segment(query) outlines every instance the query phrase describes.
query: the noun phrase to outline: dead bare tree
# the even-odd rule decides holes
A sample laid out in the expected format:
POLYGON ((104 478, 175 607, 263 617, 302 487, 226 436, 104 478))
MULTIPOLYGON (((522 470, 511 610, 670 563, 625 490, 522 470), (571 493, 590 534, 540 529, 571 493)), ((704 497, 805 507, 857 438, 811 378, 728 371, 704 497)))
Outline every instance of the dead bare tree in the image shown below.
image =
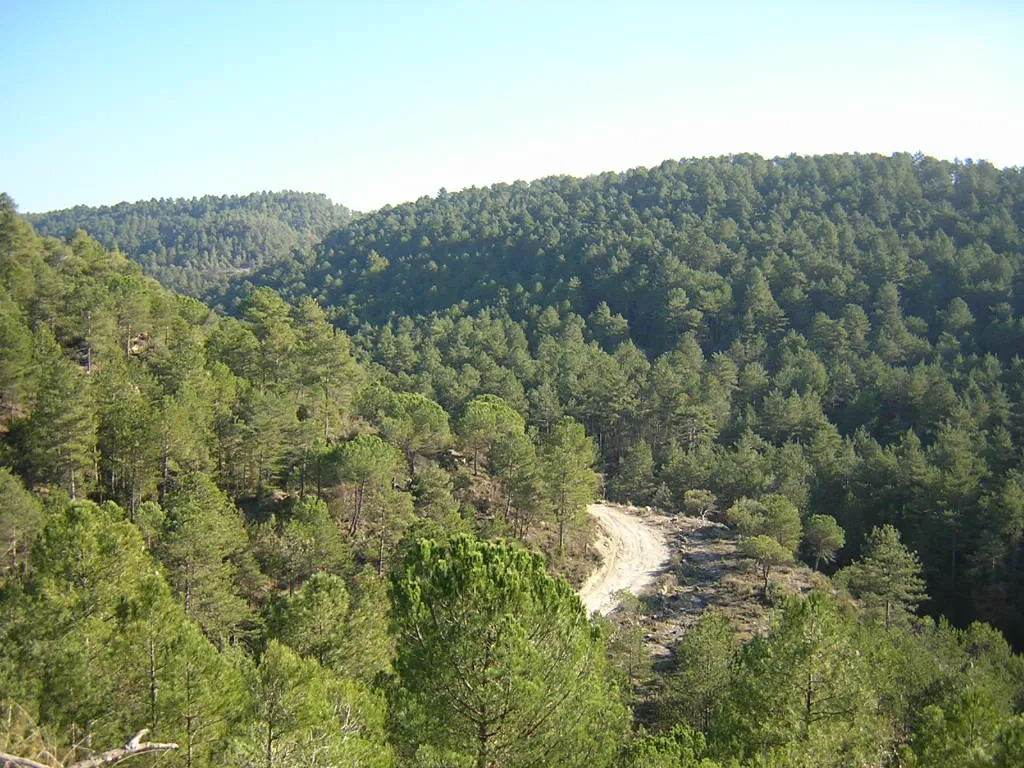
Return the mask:
POLYGON ((148 734, 148 729, 141 730, 125 745, 64 766, 47 765, 28 758, 20 757, 0 752, 0 768, 98 768, 102 766, 113 765, 132 757, 142 754, 174 750, 178 749, 178 745, 174 743, 158 743, 141 741, 148 734))

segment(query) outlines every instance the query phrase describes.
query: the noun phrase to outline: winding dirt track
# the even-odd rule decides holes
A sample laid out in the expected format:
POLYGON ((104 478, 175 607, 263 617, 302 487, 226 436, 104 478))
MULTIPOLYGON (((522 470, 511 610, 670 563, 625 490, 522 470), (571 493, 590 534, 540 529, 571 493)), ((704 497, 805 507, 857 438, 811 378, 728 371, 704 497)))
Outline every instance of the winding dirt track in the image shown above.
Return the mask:
POLYGON ((616 594, 624 589, 636 594, 650 583, 669 561, 669 552, 665 536, 642 519, 624 508, 604 503, 595 503, 588 508, 588 512, 598 523, 601 529, 596 545, 602 556, 602 565, 588 579, 578 592, 588 613, 598 612, 603 615, 610 613, 617 605, 616 594))

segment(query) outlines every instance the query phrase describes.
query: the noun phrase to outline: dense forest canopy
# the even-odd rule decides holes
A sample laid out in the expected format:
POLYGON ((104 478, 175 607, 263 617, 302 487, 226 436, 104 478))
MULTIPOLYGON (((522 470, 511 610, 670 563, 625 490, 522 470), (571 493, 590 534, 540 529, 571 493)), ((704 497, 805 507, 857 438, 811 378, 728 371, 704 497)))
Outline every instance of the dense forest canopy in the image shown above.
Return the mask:
MULTIPOLYGON (((585 178, 559 177, 446 194, 375 212, 328 236, 304 261, 273 264, 252 281, 315 296, 347 325, 432 313, 460 305, 469 312, 506 307, 516 320, 527 319, 532 308, 564 305, 585 318, 605 304, 612 315, 625 317, 637 345, 656 353, 674 348, 685 333, 696 332, 708 352, 727 348, 745 324, 772 325, 764 282, 785 316, 784 325, 806 333, 818 310, 837 319, 848 304, 877 307, 882 291, 897 288, 903 312, 926 322, 932 339, 938 338, 938 316, 957 296, 966 302, 981 331, 994 320, 1013 321, 1021 312, 1018 265, 1023 179, 1020 169, 999 170, 987 163, 951 163, 921 156, 840 155, 767 159, 752 155, 668 162, 657 167, 585 178)), ((1002 337, 999 350, 1012 357, 1016 336, 1002 337)))
POLYGON ((660 167, 585 178, 557 177, 448 194, 374 212, 329 235, 320 247, 242 278, 222 301, 228 307, 259 285, 271 286, 292 299, 312 294, 391 386, 423 392, 455 412, 478 394, 499 394, 539 428, 568 413, 598 440, 611 494, 680 509, 686 489, 711 489, 726 507, 740 498, 781 491, 806 514, 828 511, 849 531, 850 556, 873 525, 894 522, 924 559, 936 612, 992 620, 1024 640, 1024 606, 1018 600, 1024 425, 1024 176, 1020 169, 902 154, 764 158, 752 155, 665 162, 660 167))
MULTIPOLYGON (((42 238, 5 195, 0 205, 0 752, 66 763, 150 728, 154 741, 178 743, 160 762, 190 766, 519 766, 577 762, 600 766, 1015 766, 1024 762, 1024 663, 1001 633, 1024 642, 1021 553, 1024 536, 1024 184, 1019 170, 906 155, 763 158, 741 154, 579 179, 561 177, 440 195, 352 220, 213 292, 225 315, 161 287, 136 264, 81 231, 42 238), (750 643, 718 612, 706 610, 655 674, 642 651, 642 618, 595 623, 558 572, 577 576, 588 561, 585 506, 599 495, 725 523, 759 588, 749 598, 774 612, 750 643), (773 576, 799 559, 817 570, 810 595, 789 594, 773 576)), ((209 239, 232 236, 210 223, 209 239)))
POLYGON ((319 194, 286 192, 154 200, 97 207, 79 206, 69 209, 27 215, 40 234, 68 239, 81 229, 108 248, 117 248, 143 267, 146 273, 160 280, 168 288, 195 296, 235 275, 286 257, 294 250, 307 251, 327 233, 351 220, 352 212, 319 194))

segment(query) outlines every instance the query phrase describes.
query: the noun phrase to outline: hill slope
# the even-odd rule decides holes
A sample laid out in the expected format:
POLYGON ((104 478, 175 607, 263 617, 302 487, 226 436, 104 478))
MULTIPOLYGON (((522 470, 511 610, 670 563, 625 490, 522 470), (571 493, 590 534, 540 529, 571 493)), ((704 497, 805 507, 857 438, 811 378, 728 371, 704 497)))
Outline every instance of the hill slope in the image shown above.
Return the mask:
MULTIPOLYGON (((536 307, 567 305, 584 318, 605 304, 612 314, 624 317, 640 347, 655 351, 670 350, 687 331, 698 332, 711 348, 726 347, 737 334, 778 323, 806 330, 816 310, 837 316, 847 304, 872 304, 889 283, 903 289, 904 311, 923 319, 935 336, 937 315, 957 295, 966 301, 980 328, 1006 317, 1005 301, 1018 317, 1023 306, 1013 278, 1019 275, 1024 178, 1018 169, 1000 171, 988 163, 956 164, 918 156, 839 155, 768 160, 751 155, 665 163, 658 167, 584 178, 560 177, 474 189, 379 210, 329 235, 313 255, 268 267, 250 277, 254 285, 270 285, 295 294, 311 293, 348 325, 440 311, 459 304, 469 309, 505 307, 520 321, 536 307)), ((1011 339, 1000 339, 1001 349, 1012 354, 1011 339)))
POLYGON ((294 299, 310 293, 356 340, 388 386, 427 393, 454 414, 476 395, 499 394, 541 432, 565 413, 582 422, 599 443, 609 498, 682 511, 687 490, 707 489, 723 511, 740 499, 782 493, 805 515, 832 514, 847 531, 843 558, 854 557, 873 526, 893 522, 924 560, 934 609, 962 621, 985 617, 1024 641, 1024 602, 1012 598, 1024 584, 1019 520, 1024 519, 1024 362, 1024 174, 983 163, 951 163, 920 156, 854 155, 773 159, 742 155, 681 162, 582 179, 559 177, 448 194, 372 213, 333 233, 316 249, 237 280, 223 301, 228 305, 270 284, 294 299))
POLYGON ((70 209, 26 215, 40 234, 67 240, 80 228, 109 248, 116 247, 171 289, 196 295, 234 275, 286 257, 295 249, 308 249, 330 231, 347 223, 353 214, 344 207, 333 203, 323 195, 293 192, 263 192, 240 196, 207 196, 189 199, 164 199, 97 207, 77 206, 70 209))

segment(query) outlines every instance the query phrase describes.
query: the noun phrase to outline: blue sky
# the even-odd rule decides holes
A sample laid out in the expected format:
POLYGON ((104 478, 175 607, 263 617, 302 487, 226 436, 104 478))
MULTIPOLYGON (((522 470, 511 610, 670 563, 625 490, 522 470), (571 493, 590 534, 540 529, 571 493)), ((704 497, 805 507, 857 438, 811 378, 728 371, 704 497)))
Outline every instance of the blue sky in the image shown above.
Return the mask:
POLYGON ((1024 165, 1024 2, 749 2, 416 2, 64 2, 0 0, 0 186, 26 211, 130 200, 285 189, 320 192, 359 211, 470 186, 563 173, 579 175, 660 163, 663 159, 745 152, 764 154, 919 151, 946 158, 985 158, 1000 166, 1024 165))

